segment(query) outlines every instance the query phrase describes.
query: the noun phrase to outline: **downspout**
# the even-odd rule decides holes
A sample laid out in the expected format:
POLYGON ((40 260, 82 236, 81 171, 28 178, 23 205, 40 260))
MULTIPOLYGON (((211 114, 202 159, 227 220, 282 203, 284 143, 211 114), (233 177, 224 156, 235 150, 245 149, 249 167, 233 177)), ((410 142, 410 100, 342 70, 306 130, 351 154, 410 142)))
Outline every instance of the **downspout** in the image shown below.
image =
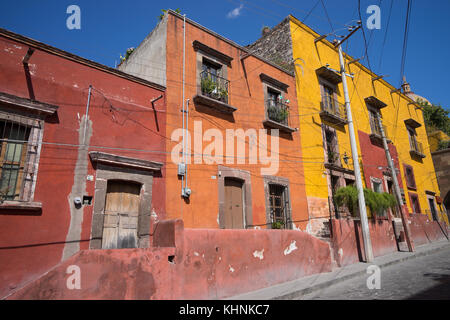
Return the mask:
POLYGON ((90 102, 92 86, 93 85, 89 85, 88 99, 86 109, 85 122, 83 138, 83 145, 87 144, 86 143, 86 131, 88 123, 88 118, 90 102))
POLYGON ((183 164, 184 168, 182 178, 182 195, 184 198, 184 181, 186 174, 186 141, 185 120, 185 13, 183 16, 183 65, 182 86, 182 114, 183 142, 183 164))
MULTIPOLYGON (((186 154, 186 159, 185 164, 186 168, 185 175, 186 173, 185 182, 185 187, 183 191, 184 195, 187 197, 189 197, 190 193, 190 191, 188 187, 188 174, 187 170, 188 166, 187 161, 187 152, 186 154)), ((188 135, 189 131, 189 105, 190 99, 187 99, 185 103, 186 103, 186 109, 185 107, 186 117, 186 132, 187 132, 186 136, 188 135)), ((186 141, 186 148, 188 144, 187 142, 189 141, 186 141)))
POLYGON ((187 149, 188 143, 187 139, 188 135, 188 110, 189 98, 186 102, 185 93, 185 64, 186 46, 185 48, 186 40, 186 16, 184 13, 183 18, 183 70, 182 91, 183 105, 182 109, 183 117, 183 159, 184 171, 182 177, 182 191, 181 195, 185 198, 189 198, 191 192, 187 185, 187 149), (186 126, 184 125, 186 120, 186 126), (187 106, 185 105, 187 101, 187 106))

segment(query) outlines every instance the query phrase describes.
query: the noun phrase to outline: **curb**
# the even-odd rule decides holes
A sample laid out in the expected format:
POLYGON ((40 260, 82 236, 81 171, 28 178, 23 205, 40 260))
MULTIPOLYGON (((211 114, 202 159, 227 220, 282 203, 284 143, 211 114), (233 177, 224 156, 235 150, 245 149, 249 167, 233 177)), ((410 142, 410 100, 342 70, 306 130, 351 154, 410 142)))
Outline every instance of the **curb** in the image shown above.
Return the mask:
MULTIPOLYGON (((361 262, 361 269, 348 274, 344 275, 328 280, 306 287, 276 296, 266 298, 268 299, 260 298, 251 298, 252 293, 250 292, 234 296, 239 300, 241 299, 248 300, 291 300, 300 298, 305 295, 309 294, 344 281, 366 274, 366 269, 361 262)), ((393 260, 377 263, 375 261, 371 263, 378 266, 381 269, 406 261, 433 254, 439 252, 439 251, 450 250, 450 243, 446 240, 435 243, 431 243, 427 245, 424 245, 425 248, 417 252, 412 253, 406 252, 400 252, 408 254, 402 257, 394 258, 393 260), (434 245, 434 247, 428 249, 425 246, 434 245)), ((259 290, 256 290, 255 293, 261 290, 270 290, 270 286, 259 290)), ((345 271, 345 267, 336 269, 337 270, 345 271)), ((310 276, 314 276, 327 275, 323 273, 310 276)), ((292 281, 302 281, 302 277, 298 279, 292 281)), ((232 296, 226 300, 234 300, 232 296)), ((383 255, 377 258, 379 259, 383 259, 383 255)), ((299 284, 300 288, 303 284, 299 284)), ((278 285, 283 285, 283 283, 278 285)))
MULTIPOLYGON (((357 277, 361 275, 366 274, 366 270, 361 270, 347 275, 317 284, 307 288, 302 289, 283 295, 269 299, 270 300, 290 300, 294 298, 298 298, 304 295, 309 294, 332 285, 357 277)), ((400 263, 409 260, 425 256, 430 255, 439 251, 446 250, 450 250, 450 246, 448 244, 444 244, 438 247, 420 252, 415 252, 411 255, 400 258, 377 265, 380 269, 400 263)))

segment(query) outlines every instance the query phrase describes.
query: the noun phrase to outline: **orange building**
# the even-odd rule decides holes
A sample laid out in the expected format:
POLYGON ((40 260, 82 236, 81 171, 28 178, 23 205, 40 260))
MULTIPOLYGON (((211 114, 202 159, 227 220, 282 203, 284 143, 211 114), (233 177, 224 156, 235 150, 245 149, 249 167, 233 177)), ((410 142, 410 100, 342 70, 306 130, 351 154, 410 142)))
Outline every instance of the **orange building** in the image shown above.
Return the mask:
POLYGON ((123 71, 150 80, 167 87, 167 110, 155 110, 167 114, 166 132, 166 212, 155 212, 159 219, 182 218, 187 228, 292 228, 305 230, 308 218, 299 129, 295 76, 281 67, 251 53, 245 48, 184 17, 173 11, 169 10, 157 26, 118 68, 123 71))

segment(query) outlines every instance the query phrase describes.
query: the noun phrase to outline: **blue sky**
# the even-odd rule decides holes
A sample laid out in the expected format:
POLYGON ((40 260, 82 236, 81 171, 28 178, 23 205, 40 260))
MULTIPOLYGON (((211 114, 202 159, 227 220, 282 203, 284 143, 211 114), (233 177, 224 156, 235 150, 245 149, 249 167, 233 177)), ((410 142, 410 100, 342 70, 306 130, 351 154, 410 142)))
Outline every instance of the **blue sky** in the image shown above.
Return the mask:
MULTIPOLYGON (((120 54, 124 54, 127 48, 136 47, 155 26, 162 8, 180 9, 187 17, 220 34, 242 45, 250 44, 260 36, 262 27, 267 26, 273 27, 290 13, 302 21, 313 7, 314 9, 304 22, 321 34, 342 28, 347 23, 358 18, 358 0, 225 0, 220 1, 208 0, 167 0, 163 2, 139 0, 127 1, 98 0, 94 1, 80 0, 52 0, 40 1, 24 0, 22 1, 4 1, 0 13, 0 27, 16 32, 92 60, 111 66, 118 62, 120 54), (67 7, 74 4, 81 8, 81 30, 70 30, 66 28, 67 7), (327 9, 326 15, 322 1, 327 9)), ((450 55, 450 43, 448 33, 450 29, 450 0, 413 0, 405 73, 414 92, 427 98, 436 104, 440 104, 449 109, 450 105, 449 85, 446 64, 450 55)), ((361 12, 364 26, 369 14, 365 12, 369 5, 381 5, 381 30, 365 30, 368 41, 371 37, 368 54, 372 70, 378 74, 389 75, 385 79, 397 87, 400 82, 400 68, 406 12, 407 0, 365 0, 361 0, 361 12), (393 1, 389 29, 387 25, 391 2, 393 1), (382 43, 388 30, 384 48, 382 43)), ((357 32, 349 42, 346 51, 356 58, 364 57, 364 49, 362 32, 357 32)), ((362 62, 367 66, 367 58, 362 62)))

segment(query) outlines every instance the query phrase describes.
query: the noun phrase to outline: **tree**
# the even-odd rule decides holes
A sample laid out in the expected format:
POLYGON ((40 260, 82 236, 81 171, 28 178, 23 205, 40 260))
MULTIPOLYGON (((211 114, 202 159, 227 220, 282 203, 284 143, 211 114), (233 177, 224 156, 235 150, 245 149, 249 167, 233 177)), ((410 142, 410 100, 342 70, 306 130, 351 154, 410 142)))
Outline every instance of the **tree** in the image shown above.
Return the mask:
POLYGON ((427 102, 419 100, 418 103, 422 107, 424 119, 426 127, 429 132, 436 130, 440 130, 450 136, 450 120, 449 115, 450 111, 446 110, 440 105, 431 105, 427 102))

